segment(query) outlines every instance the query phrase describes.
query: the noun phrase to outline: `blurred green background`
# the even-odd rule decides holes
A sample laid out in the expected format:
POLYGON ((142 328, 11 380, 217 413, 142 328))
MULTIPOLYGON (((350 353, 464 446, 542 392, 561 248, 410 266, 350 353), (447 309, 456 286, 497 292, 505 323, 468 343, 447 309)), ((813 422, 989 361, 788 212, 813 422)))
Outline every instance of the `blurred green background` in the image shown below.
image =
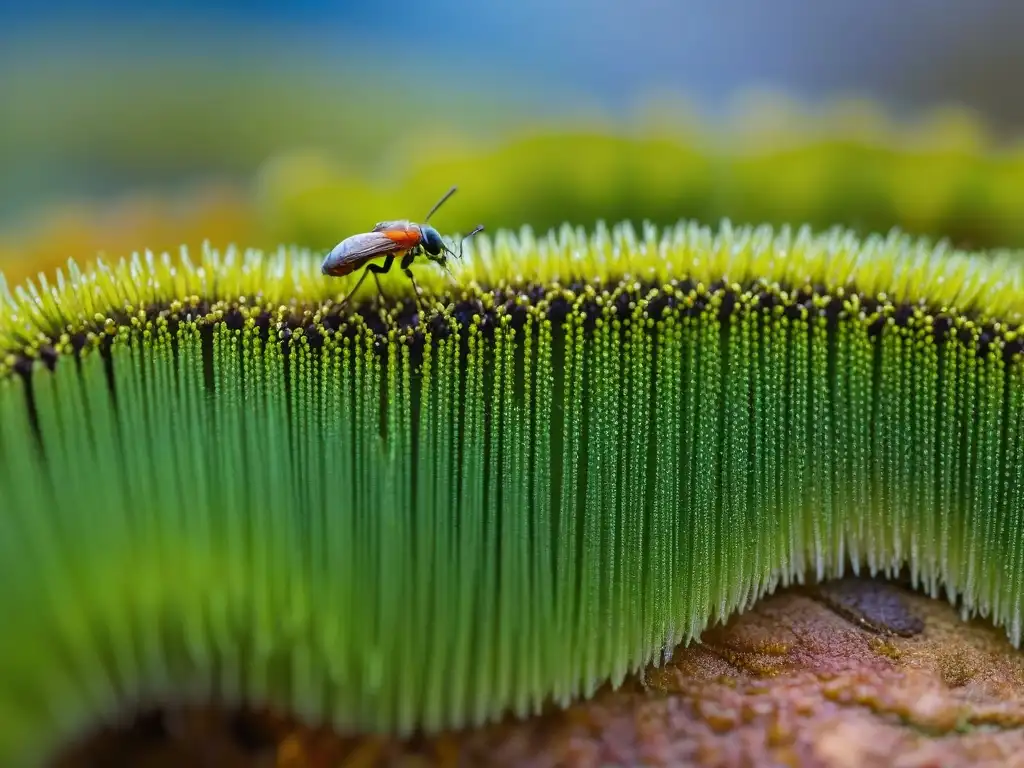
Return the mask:
POLYGON ((459 0, 359 2, 152 2, 144 10, 122 0, 58 0, 44 6, 0 5, 0 270, 13 282, 64 263, 202 243, 270 247, 283 241, 323 249, 383 218, 418 217, 454 182, 462 191, 433 222, 444 232, 465 231, 480 221, 491 229, 621 220, 800 223, 881 231, 894 226, 975 247, 1024 246, 1024 144, 1017 141, 1024 113, 1016 88, 1024 68, 1024 6, 994 0, 891 3, 842 0, 819 7, 798 0, 709 2, 525 0, 506 6, 459 0))

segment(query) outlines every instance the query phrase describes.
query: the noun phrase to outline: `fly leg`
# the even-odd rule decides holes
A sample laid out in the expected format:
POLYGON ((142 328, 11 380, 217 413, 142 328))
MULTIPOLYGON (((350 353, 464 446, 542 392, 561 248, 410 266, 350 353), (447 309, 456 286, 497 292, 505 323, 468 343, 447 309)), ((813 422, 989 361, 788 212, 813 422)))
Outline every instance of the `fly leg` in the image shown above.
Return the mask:
POLYGON ((369 263, 366 267, 366 272, 372 273, 377 286, 379 295, 384 302, 388 301, 384 293, 377 274, 385 274, 390 271, 395 259, 395 253, 389 253, 382 264, 369 263))
POLYGON ((402 270, 410 280, 414 289, 416 296, 416 303, 422 314, 421 299, 422 295, 411 270, 411 266, 417 254, 415 251, 409 251, 403 258, 400 265, 402 270))
POLYGON ((390 269, 395 259, 395 254, 392 253, 387 256, 383 264, 379 265, 371 263, 367 265, 356 284, 340 303, 339 306, 344 306, 357 291, 366 277, 367 273, 372 273, 377 284, 378 290, 382 298, 384 295, 377 274, 387 273, 390 269))
POLYGON ((356 292, 359 288, 365 279, 367 273, 364 269, 364 271, 358 280, 356 284, 348 294, 344 298, 340 303, 338 307, 344 306, 349 300, 356 292))

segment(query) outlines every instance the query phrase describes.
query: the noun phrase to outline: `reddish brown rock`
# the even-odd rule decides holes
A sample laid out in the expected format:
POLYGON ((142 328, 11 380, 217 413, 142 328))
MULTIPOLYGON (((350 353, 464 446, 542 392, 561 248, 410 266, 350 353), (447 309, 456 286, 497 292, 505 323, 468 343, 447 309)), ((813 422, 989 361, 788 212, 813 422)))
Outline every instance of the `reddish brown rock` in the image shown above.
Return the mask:
POLYGON ((924 768, 932 766, 1024 766, 1024 653, 1012 649, 1001 632, 980 621, 964 623, 948 604, 917 595, 897 586, 864 580, 846 580, 820 588, 787 591, 766 599, 749 612, 705 633, 701 643, 678 649, 666 667, 646 670, 646 684, 632 678, 617 691, 603 690, 591 700, 533 719, 408 743, 379 739, 346 738, 320 731, 309 731, 271 716, 223 717, 211 712, 173 718, 174 727, 150 723, 148 740, 129 733, 99 735, 88 745, 96 762, 89 762, 80 750, 62 766, 120 764, 145 766, 184 765, 312 767, 343 766, 605 766, 609 765, 806 766, 924 768))

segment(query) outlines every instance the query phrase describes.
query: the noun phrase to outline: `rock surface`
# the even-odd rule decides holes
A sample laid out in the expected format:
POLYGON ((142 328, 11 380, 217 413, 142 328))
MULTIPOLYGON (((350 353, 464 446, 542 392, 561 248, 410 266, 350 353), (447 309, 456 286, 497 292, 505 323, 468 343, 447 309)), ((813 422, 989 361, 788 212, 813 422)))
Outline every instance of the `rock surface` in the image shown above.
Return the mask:
POLYGON ((783 590, 727 624, 707 631, 700 642, 677 650, 669 663, 589 701, 524 722, 507 722, 488 728, 406 743, 377 739, 352 739, 305 729, 273 717, 256 714, 226 716, 215 712, 160 713, 148 716, 128 731, 98 734, 63 758, 59 766, 258 766, 288 768, 388 765, 411 766, 582 766, 635 765, 890 767, 1024 766, 1024 653, 1011 648, 1003 633, 981 620, 965 622, 948 603, 918 595, 894 584, 862 579, 846 579, 813 588, 783 590))

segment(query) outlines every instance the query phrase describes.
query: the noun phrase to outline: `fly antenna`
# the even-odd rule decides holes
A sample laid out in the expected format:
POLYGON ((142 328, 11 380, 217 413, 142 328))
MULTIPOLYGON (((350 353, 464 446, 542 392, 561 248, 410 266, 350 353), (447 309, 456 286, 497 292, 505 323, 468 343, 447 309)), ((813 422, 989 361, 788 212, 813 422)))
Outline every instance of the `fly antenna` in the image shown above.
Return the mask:
POLYGON ((459 252, 458 257, 461 261, 462 257, 463 247, 466 240, 480 232, 484 230, 484 225, 481 224, 476 227, 469 233, 462 238, 459 245, 459 252))
POLYGON ((452 186, 438 202, 433 207, 424 219, 424 223, 427 223, 431 217, 441 206, 445 202, 457 191, 457 186, 452 186))

